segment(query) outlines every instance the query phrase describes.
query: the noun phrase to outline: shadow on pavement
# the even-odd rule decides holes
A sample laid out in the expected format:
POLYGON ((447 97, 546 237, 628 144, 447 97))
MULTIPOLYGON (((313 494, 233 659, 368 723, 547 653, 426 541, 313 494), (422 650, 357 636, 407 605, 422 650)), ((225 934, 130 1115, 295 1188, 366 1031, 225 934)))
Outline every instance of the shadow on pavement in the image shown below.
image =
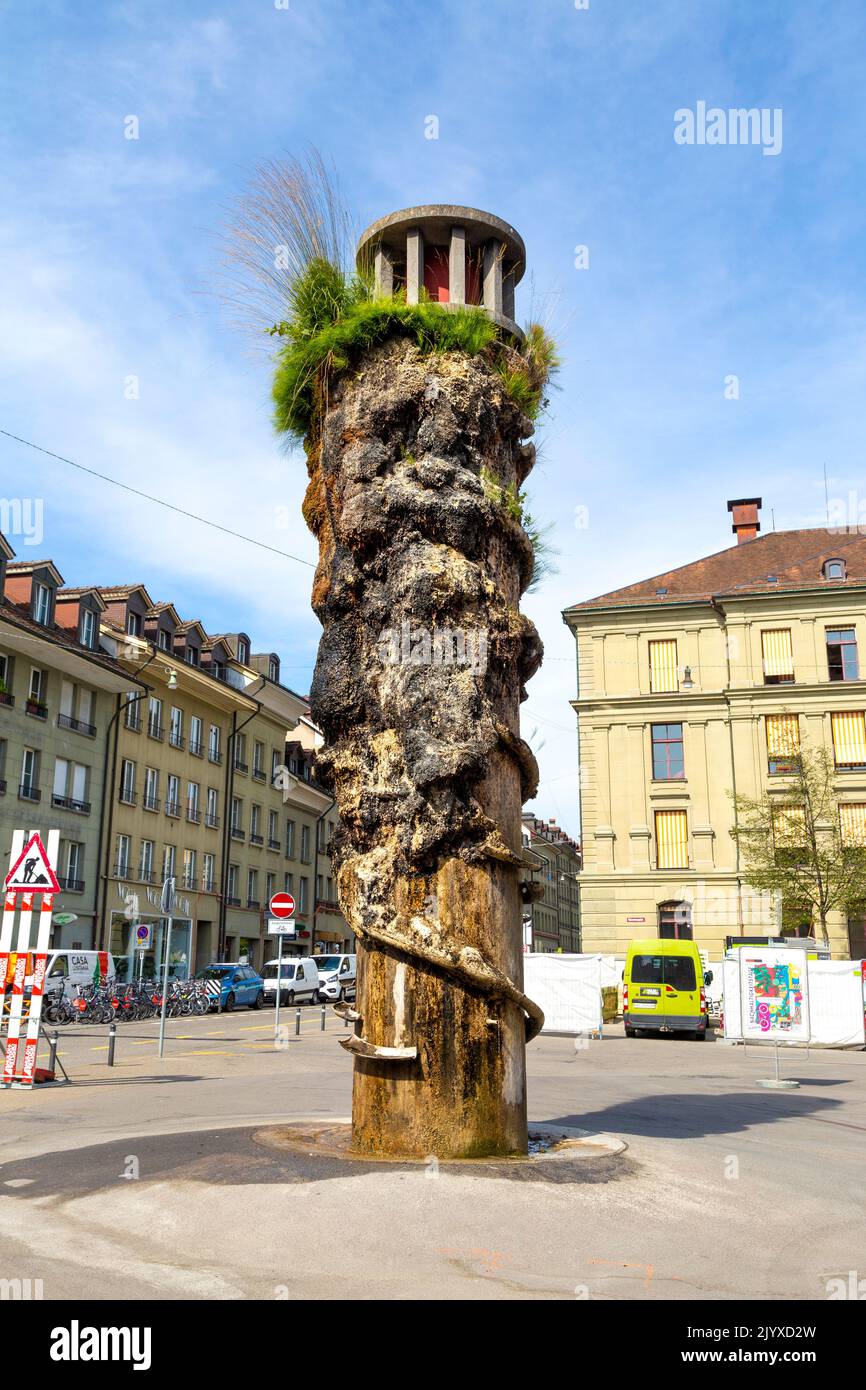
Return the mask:
POLYGON ((643 1096, 604 1108, 546 1119, 544 1123, 610 1132, 622 1136, 636 1135, 657 1138, 683 1139, 713 1135, 729 1135, 790 1118, 824 1118, 828 1112, 841 1106, 842 1102, 797 1092, 773 1092, 761 1090, 752 1095, 740 1092, 705 1094, 680 1093, 643 1096))

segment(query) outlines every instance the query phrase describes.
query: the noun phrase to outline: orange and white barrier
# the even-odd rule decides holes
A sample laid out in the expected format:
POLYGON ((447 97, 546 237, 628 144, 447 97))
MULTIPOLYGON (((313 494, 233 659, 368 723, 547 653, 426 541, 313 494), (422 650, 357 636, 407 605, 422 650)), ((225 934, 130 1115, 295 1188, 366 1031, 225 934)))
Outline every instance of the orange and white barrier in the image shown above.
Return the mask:
POLYGON ((13 975, 5 1054, 0 1086, 33 1086, 47 963, 56 879, 54 872, 59 846, 59 829, 49 831, 46 850, 36 832, 31 832, 26 851, 32 847, 39 860, 46 865, 49 886, 38 891, 25 886, 19 879, 10 890, 9 883, 22 859, 23 832, 16 832, 13 840, 2 931, 8 940, 0 940, 0 974, 5 992, 9 950, 11 943, 16 896, 20 900, 15 966, 13 975), (18 1067, 26 974, 32 926, 33 900, 37 896, 41 899, 38 916, 37 937, 33 954, 33 974, 22 1065, 18 1067))

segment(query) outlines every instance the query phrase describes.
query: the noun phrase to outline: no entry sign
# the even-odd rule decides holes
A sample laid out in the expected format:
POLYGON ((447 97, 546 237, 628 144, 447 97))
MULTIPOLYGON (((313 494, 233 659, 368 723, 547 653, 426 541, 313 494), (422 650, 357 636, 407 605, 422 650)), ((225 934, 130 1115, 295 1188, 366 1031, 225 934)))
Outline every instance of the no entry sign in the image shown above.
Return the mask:
POLYGON ((295 901, 291 894, 284 892, 273 894, 269 904, 269 912, 272 917, 280 919, 288 919, 294 916, 295 908, 295 901))

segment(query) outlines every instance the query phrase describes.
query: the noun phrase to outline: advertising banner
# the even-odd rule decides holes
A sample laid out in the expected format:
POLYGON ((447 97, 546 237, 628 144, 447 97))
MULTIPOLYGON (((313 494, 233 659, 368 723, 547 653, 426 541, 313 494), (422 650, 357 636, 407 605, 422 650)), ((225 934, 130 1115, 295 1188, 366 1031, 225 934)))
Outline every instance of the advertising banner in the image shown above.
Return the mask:
POLYGON ((747 1040, 808 1042, 810 1037, 807 964, 806 952, 792 949, 741 948, 739 955, 740 991, 743 1037, 747 1040))

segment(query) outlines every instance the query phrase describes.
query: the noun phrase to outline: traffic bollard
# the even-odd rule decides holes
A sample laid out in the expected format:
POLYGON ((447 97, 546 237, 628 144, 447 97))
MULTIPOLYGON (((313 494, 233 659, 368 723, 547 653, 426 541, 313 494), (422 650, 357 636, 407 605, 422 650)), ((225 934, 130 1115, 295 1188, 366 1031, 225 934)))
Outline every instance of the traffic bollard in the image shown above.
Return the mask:
POLYGON ((295 1035, 298 1036, 300 1035, 301 1025, 301 1009, 298 1007, 296 1010, 295 1031, 295 1035))
POLYGON ((112 1022, 109 1026, 108 1035, 108 1065, 113 1067, 114 1061, 116 1034, 116 1023, 112 1022))
POLYGON ((325 1032, 326 1026, 326 1006, 324 1003, 321 1008, 321 1030, 325 1032))
POLYGON ((56 1057, 59 1040, 59 1035, 56 1030, 49 1035, 49 1054, 47 1070, 53 1073, 56 1069, 56 1057))

